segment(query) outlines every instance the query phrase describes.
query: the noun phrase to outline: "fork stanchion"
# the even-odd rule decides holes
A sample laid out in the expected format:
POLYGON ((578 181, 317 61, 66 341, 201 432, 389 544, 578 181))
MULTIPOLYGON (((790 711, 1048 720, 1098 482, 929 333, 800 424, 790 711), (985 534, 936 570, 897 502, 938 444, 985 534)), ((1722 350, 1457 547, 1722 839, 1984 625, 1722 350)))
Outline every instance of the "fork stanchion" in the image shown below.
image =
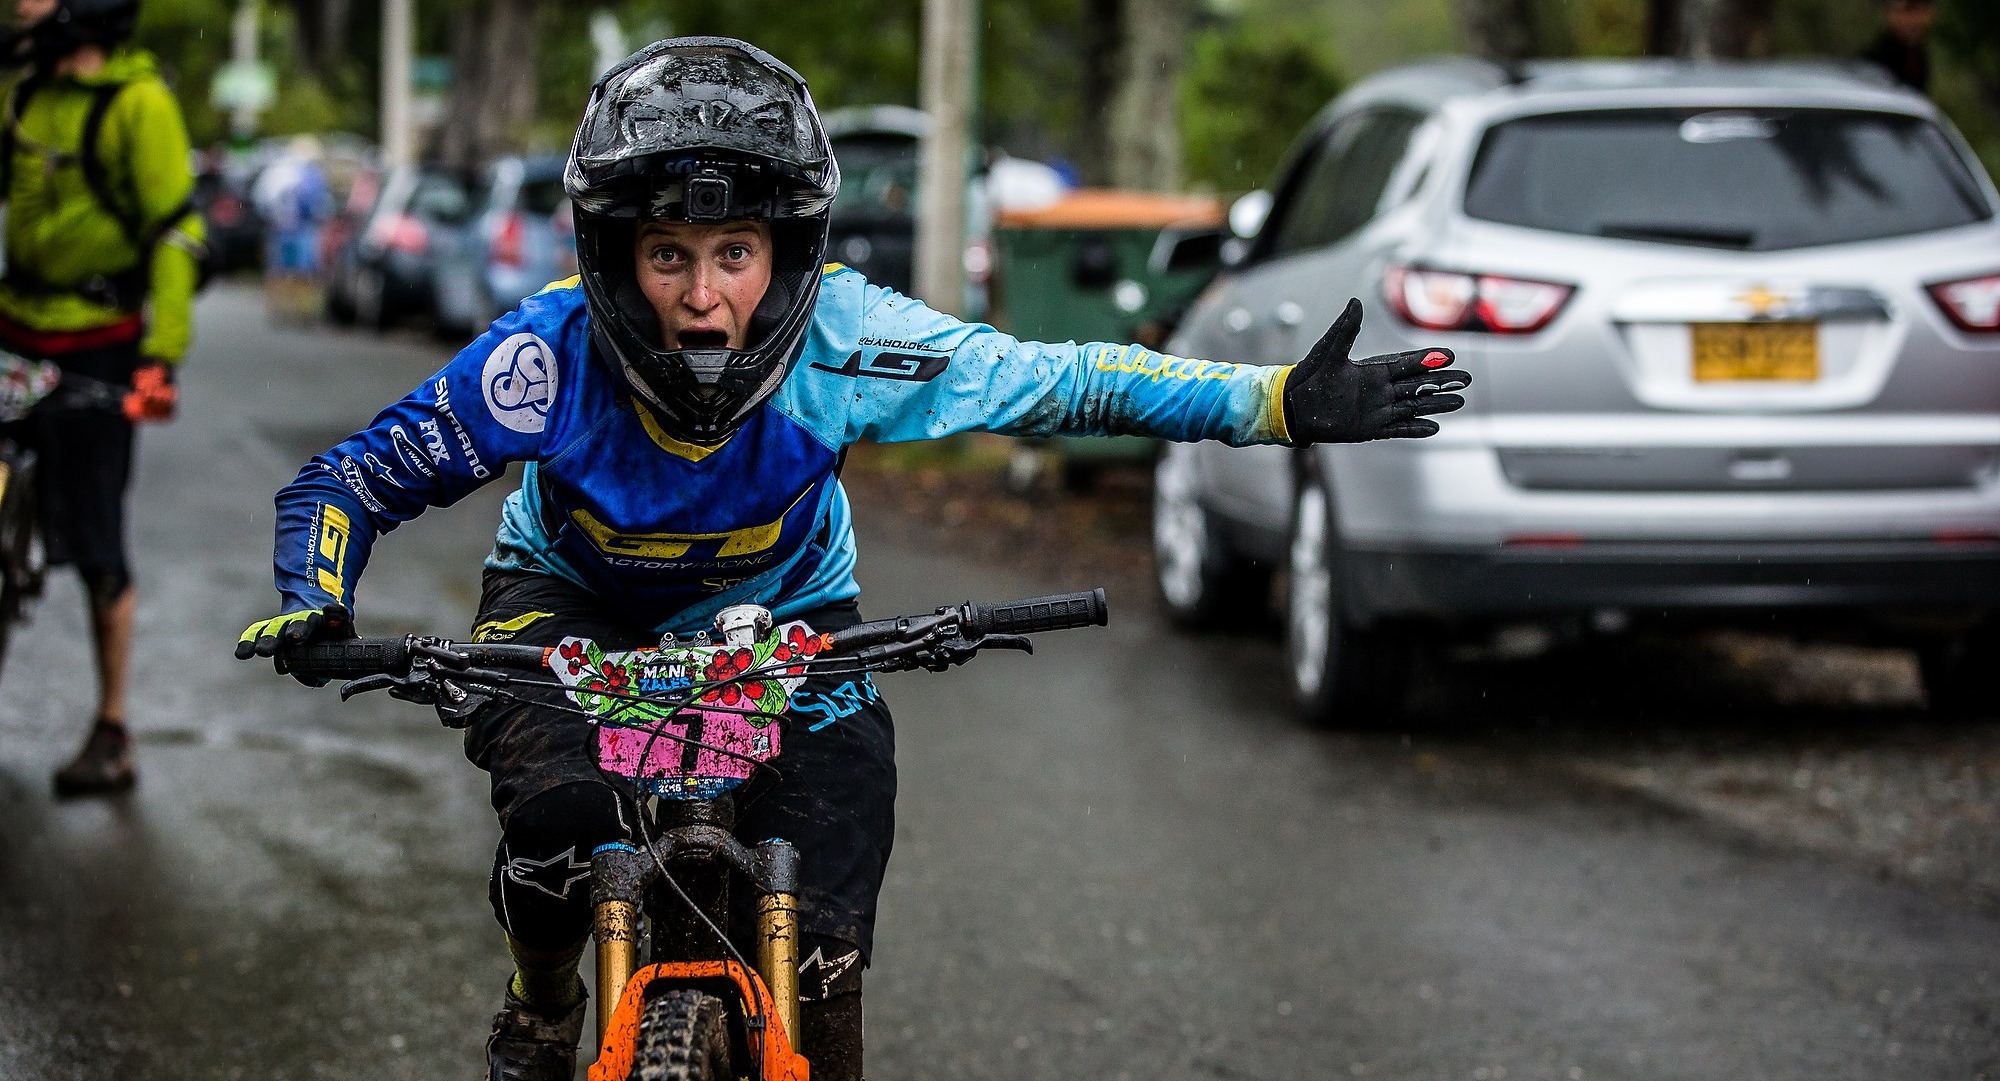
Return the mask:
POLYGON ((799 934, 797 892, 797 849, 783 840, 771 840, 757 846, 754 857, 760 883, 767 890, 758 898, 758 966, 772 997, 776 1011, 792 1047, 803 1051, 803 1038, 799 1018, 799 934))
POLYGON ((593 934, 596 942, 598 1029, 602 1040, 617 1009, 620 996, 638 967, 639 907, 644 869, 637 849, 626 843, 612 843, 599 847, 592 855, 593 934))
POLYGON ((597 994, 600 1040, 616 1011, 622 991, 637 969, 637 905, 627 901, 603 901, 596 906, 594 926, 597 954, 597 994))

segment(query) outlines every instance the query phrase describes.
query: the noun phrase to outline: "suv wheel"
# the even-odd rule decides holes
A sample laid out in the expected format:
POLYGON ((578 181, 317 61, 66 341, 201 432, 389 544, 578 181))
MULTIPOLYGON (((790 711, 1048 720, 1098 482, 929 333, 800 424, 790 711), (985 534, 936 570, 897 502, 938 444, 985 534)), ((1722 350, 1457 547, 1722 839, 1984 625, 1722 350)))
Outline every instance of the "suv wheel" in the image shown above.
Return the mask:
POLYGON ((1989 718, 1995 716, 2000 703, 1996 698, 1991 674, 2000 658, 2000 627, 1988 625, 1971 631, 1925 642, 1917 650, 1920 670, 1931 712, 1945 716, 1967 718, 1989 718))
POLYGON ((1308 470, 1297 487, 1288 564, 1289 581, 1285 606, 1287 658, 1294 707, 1299 718, 1309 724, 1361 728, 1379 726, 1400 716, 1412 658, 1409 643, 1391 627, 1357 627, 1345 618, 1340 601, 1339 546, 1332 494, 1317 470, 1308 470))
POLYGON ((1152 534, 1156 588, 1171 621, 1186 629, 1212 628, 1249 617, 1265 609, 1269 590, 1268 574, 1229 551, 1209 512, 1201 505, 1191 448, 1168 443, 1156 462, 1153 492, 1152 534))

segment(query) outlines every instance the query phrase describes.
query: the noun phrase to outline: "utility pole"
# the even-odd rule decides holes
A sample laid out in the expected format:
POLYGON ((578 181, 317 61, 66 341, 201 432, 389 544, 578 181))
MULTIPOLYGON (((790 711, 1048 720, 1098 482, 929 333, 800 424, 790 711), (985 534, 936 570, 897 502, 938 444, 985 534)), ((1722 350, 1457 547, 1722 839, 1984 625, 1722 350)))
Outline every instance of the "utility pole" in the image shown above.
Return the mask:
POLYGON ((929 119, 922 146, 915 258, 915 287, 919 298, 942 313, 959 314, 964 310, 967 172, 972 122, 975 0, 923 0, 921 104, 929 119))
MULTIPOLYGON (((232 20, 231 37, 231 61, 243 70, 254 68, 258 59, 258 5, 252 0, 244 0, 239 5, 232 20)), ((245 97, 231 109, 231 135, 241 144, 246 144, 256 131, 259 105, 245 97)))
POLYGON ((412 84, 412 0, 383 0, 381 73, 380 144, 384 165, 391 168, 410 163, 412 159, 413 133, 412 84))

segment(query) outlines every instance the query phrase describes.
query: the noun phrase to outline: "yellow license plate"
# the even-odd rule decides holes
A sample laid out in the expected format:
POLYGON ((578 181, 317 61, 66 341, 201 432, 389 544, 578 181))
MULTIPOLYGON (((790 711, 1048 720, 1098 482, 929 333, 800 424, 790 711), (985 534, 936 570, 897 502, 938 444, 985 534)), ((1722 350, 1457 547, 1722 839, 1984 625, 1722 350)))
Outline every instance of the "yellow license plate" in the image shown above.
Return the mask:
POLYGON ((1694 378, 1696 382, 1750 381, 1811 382, 1819 378, 1817 324, 1805 322, 1771 322, 1767 323, 1691 323, 1694 378))

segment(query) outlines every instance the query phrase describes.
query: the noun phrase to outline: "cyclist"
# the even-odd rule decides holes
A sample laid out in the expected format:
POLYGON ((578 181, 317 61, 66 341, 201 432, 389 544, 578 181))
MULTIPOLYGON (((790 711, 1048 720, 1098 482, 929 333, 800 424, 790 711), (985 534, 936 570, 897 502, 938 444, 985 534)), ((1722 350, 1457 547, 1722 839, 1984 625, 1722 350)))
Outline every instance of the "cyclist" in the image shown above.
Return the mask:
MULTIPOLYGON (((1468 379, 1441 349, 1353 362, 1345 355, 1361 320, 1356 302, 1301 365, 1259 368, 1165 356, 1133 346, 1030 343, 946 316, 822 260, 839 172, 803 79, 759 48, 729 38, 660 41, 615 66, 594 85, 564 179, 575 210, 580 275, 531 297, 365 430, 313 460, 277 497, 276 575, 283 613, 247 628, 236 656, 272 656, 281 644, 350 633, 355 583, 378 534, 434 505, 449 504, 515 461, 528 463, 489 553, 474 638, 551 646, 570 634, 624 647, 702 629, 721 607, 750 601, 826 630, 858 621, 850 508, 836 477, 844 447, 860 439, 914 440, 978 428, 1020 434, 1142 432, 1169 438, 1302 443, 1432 434, 1468 379)), ((628 837, 632 822, 591 763, 586 728, 568 715, 532 704, 489 709, 467 733, 466 755, 489 772, 502 828, 489 895, 516 965, 487 1046, 490 1078, 569 1078, 584 1014, 577 963, 589 926, 588 863, 595 846, 628 837)), ((782 778, 741 798, 737 833, 757 841, 780 835, 802 850, 802 1038, 817 1079, 861 1076, 861 988, 892 831, 895 781, 891 716, 872 683, 810 677, 780 727, 782 778)))
POLYGON ((41 511, 50 563, 74 563, 88 595, 98 675, 99 703, 95 722, 82 750, 54 776, 59 795, 128 789, 136 778, 127 725, 126 678, 136 602, 126 550, 123 494, 130 479, 135 422, 169 420, 176 405, 174 373, 191 339, 191 305, 204 229, 190 201, 193 188, 189 144, 179 107, 147 52, 125 43, 138 17, 138 0, 15 0, 19 29, 0 43, 0 62, 29 68, 7 103, 0 167, 7 213, 4 277, 0 277, 0 348, 36 359, 53 359, 67 372, 133 387, 123 414, 74 412, 29 418, 28 440, 39 450, 41 511))

